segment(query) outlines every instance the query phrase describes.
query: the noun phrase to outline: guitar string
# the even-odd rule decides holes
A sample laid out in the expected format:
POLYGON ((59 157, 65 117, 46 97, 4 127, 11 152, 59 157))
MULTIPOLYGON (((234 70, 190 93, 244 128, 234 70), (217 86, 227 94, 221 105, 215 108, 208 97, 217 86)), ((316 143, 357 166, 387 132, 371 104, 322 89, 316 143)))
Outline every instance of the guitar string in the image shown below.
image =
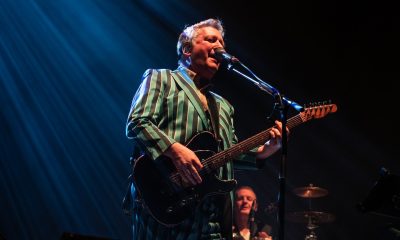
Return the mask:
MULTIPOLYGON (((316 107, 308 108, 303 111, 303 113, 297 115, 289 119, 287 125, 289 129, 302 123, 308 120, 307 118, 311 119, 311 117, 314 117, 318 115, 318 112, 322 116, 319 116, 319 117, 327 115, 334 106, 335 105, 331 105, 327 106, 320 106, 316 107), (306 118, 306 120, 303 120, 302 116, 306 118)), ((244 152, 251 149, 254 144, 258 141, 262 142, 265 137, 269 138, 269 131, 271 128, 268 129, 242 142, 242 147, 242 148, 246 147, 244 152), (265 136, 263 135, 268 134, 265 136)), ((214 162, 214 158, 219 158, 221 154, 222 155, 227 155, 228 153, 231 154, 237 152, 237 151, 232 148, 218 153, 203 161, 206 165, 209 161, 214 162)))
MULTIPOLYGON (((204 164, 208 164, 211 162, 215 162, 215 158, 216 159, 221 159, 221 155, 236 155, 237 153, 241 154, 239 153, 245 152, 253 148, 252 146, 256 145, 260 145, 254 143, 264 142, 265 140, 270 138, 270 133, 268 132, 272 129, 270 128, 257 134, 245 140, 241 143, 237 143, 242 146, 233 148, 217 153, 214 155, 203 161, 204 164)), ((288 124, 288 128, 292 128, 292 125, 296 125, 302 121, 296 121, 299 119, 291 119, 294 120, 289 123, 288 124)), ((221 160, 217 160, 216 162, 220 165, 221 160)))
MULTIPOLYGON (((202 162, 203 166, 210 165, 214 162, 217 162, 216 166, 214 166, 210 167, 215 169, 219 167, 223 161, 219 160, 222 159, 220 155, 236 155, 236 152, 244 152, 254 147, 250 147, 250 146, 259 145, 254 143, 256 143, 266 141, 263 139, 269 139, 270 135, 269 130, 270 132, 271 128, 268 129, 257 134, 249 138, 238 144, 243 146, 242 147, 238 149, 245 149, 244 151, 242 150, 234 150, 236 149, 238 145, 235 145, 235 148, 228 149, 224 151, 220 152, 217 153, 210 157, 206 159, 202 162)), ((287 125, 289 129, 290 128, 299 124, 302 122, 301 116, 300 115, 296 115, 296 116, 290 119, 289 120, 287 125)), ((170 177, 170 179, 174 181, 178 180, 180 177, 179 173, 175 172, 170 177)), ((208 174, 207 169, 210 169, 206 167, 203 168, 203 169, 199 171, 199 175, 203 176, 206 174, 208 174)))
MULTIPOLYGON (((269 132, 271 128, 268 129, 257 134, 249 138, 238 144, 242 145, 241 149, 246 149, 250 150, 252 147, 249 146, 259 145, 254 143, 265 141, 264 140, 264 139, 268 139, 270 134, 269 132)), ((219 152, 210 157, 206 159, 202 162, 203 166, 211 165, 213 162, 217 162, 216 166, 215 166, 210 167, 214 169, 218 168, 222 161, 219 159, 222 159, 220 155, 237 155, 235 154, 231 154, 236 152, 239 150, 235 150, 237 148, 237 144, 235 148, 235 149, 228 149, 225 151, 219 152)), ((291 128, 291 125, 297 125, 301 123, 302 121, 298 114, 297 116, 290 120, 294 120, 288 123, 288 127, 291 128)), ((170 178, 175 181, 176 179, 177 181, 180 177, 179 173, 175 172, 177 173, 172 174, 170 178)), ((203 175, 208 173, 206 170, 210 168, 204 167, 203 169, 199 171, 199 175, 203 176, 203 175)), ((246 150, 242 150, 240 151, 245 152, 246 150)))
MULTIPOLYGON (((269 138, 269 133, 270 129, 265 130, 237 144, 244 145, 240 149, 247 149, 245 150, 234 150, 238 147, 228 149, 224 151, 217 153, 210 157, 206 159, 202 162, 203 166, 210 165, 214 162, 217 162, 216 166, 210 167, 215 169, 219 167, 225 161, 221 161, 221 155, 236 155, 238 151, 239 154, 253 148, 249 146, 259 145, 257 143, 264 140, 269 138)), ((289 119, 287 125, 289 129, 302 123, 308 120, 308 118, 315 117, 317 110, 324 114, 320 114, 324 116, 329 113, 333 106, 332 104, 328 106, 320 106, 316 107, 308 108, 303 111, 303 115, 307 119, 303 121, 302 114, 299 114, 289 119)), ((170 179, 174 181, 179 180, 180 176, 178 172, 174 172, 176 173, 171 174, 170 179)), ((208 173, 207 171, 208 167, 205 167, 199 171, 199 175, 203 176, 208 173)), ((230 159, 233 157, 229 157, 230 159)))

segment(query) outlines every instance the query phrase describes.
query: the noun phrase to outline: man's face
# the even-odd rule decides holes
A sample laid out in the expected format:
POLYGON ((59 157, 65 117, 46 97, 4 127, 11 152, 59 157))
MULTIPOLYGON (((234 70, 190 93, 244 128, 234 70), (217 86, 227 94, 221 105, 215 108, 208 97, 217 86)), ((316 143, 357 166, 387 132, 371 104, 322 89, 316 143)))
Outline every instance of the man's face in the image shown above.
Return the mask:
POLYGON ((248 189, 238 189, 240 190, 236 191, 235 208, 238 214, 242 214, 249 215, 250 213, 253 202, 256 200, 256 196, 255 196, 254 192, 248 189))
POLYGON ((224 47, 224 41, 220 32, 216 29, 212 27, 205 27, 200 29, 199 30, 197 35, 192 41, 192 47, 190 55, 191 61, 190 69, 197 73, 202 77, 207 79, 211 79, 219 68, 220 64, 216 59, 214 55, 214 49, 220 47, 224 47))

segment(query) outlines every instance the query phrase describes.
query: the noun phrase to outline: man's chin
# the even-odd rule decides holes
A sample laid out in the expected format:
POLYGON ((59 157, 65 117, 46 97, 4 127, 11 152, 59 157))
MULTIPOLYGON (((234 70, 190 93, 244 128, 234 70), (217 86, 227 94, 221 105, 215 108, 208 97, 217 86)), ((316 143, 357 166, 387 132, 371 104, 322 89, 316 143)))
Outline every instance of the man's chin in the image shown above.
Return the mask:
POLYGON ((216 71, 219 69, 220 65, 220 63, 214 59, 212 59, 212 60, 208 62, 208 66, 210 69, 214 69, 216 71))
POLYGON ((209 66, 206 72, 207 72, 207 77, 205 77, 211 80, 214 76, 218 70, 218 67, 215 67, 209 66))
POLYGON ((244 209, 246 210, 241 210, 241 213, 244 214, 249 214, 250 213, 250 209, 244 209))

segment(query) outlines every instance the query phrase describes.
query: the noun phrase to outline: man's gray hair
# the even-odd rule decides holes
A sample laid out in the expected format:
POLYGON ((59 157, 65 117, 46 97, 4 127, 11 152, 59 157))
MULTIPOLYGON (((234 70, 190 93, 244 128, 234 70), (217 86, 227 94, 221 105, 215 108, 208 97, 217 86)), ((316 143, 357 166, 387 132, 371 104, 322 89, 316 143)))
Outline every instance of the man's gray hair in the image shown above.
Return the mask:
POLYGON ((221 20, 211 18, 197 23, 190 26, 186 26, 180 35, 177 44, 178 63, 181 63, 183 52, 183 48, 186 48, 191 49, 192 45, 192 41, 196 36, 197 38, 198 30, 205 27, 212 27, 216 29, 221 33, 222 37, 224 37, 225 31, 221 20))

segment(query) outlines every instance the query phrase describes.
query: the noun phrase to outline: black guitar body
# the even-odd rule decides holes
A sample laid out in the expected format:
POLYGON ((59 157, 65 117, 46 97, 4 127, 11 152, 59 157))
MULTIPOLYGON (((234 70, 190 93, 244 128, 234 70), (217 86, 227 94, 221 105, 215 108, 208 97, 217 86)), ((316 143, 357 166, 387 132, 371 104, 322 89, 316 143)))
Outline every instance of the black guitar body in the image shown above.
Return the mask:
MULTIPOLYGON (((133 177, 135 186, 138 191, 139 195, 154 218, 163 225, 170 226, 174 226, 180 223, 194 213, 195 209, 205 197, 217 194, 225 194, 231 191, 236 185, 236 180, 222 180, 217 177, 215 171, 205 167, 200 173, 203 180, 201 184, 193 186, 186 186, 182 182, 180 177, 176 172, 176 170, 169 158, 162 156, 155 160, 153 160, 145 156, 142 156, 135 161, 133 168, 133 177)), ((210 132, 201 132, 193 137, 186 145, 190 149, 194 151, 203 164, 208 166, 211 164, 204 164, 203 161, 218 152, 218 143, 210 132)))

